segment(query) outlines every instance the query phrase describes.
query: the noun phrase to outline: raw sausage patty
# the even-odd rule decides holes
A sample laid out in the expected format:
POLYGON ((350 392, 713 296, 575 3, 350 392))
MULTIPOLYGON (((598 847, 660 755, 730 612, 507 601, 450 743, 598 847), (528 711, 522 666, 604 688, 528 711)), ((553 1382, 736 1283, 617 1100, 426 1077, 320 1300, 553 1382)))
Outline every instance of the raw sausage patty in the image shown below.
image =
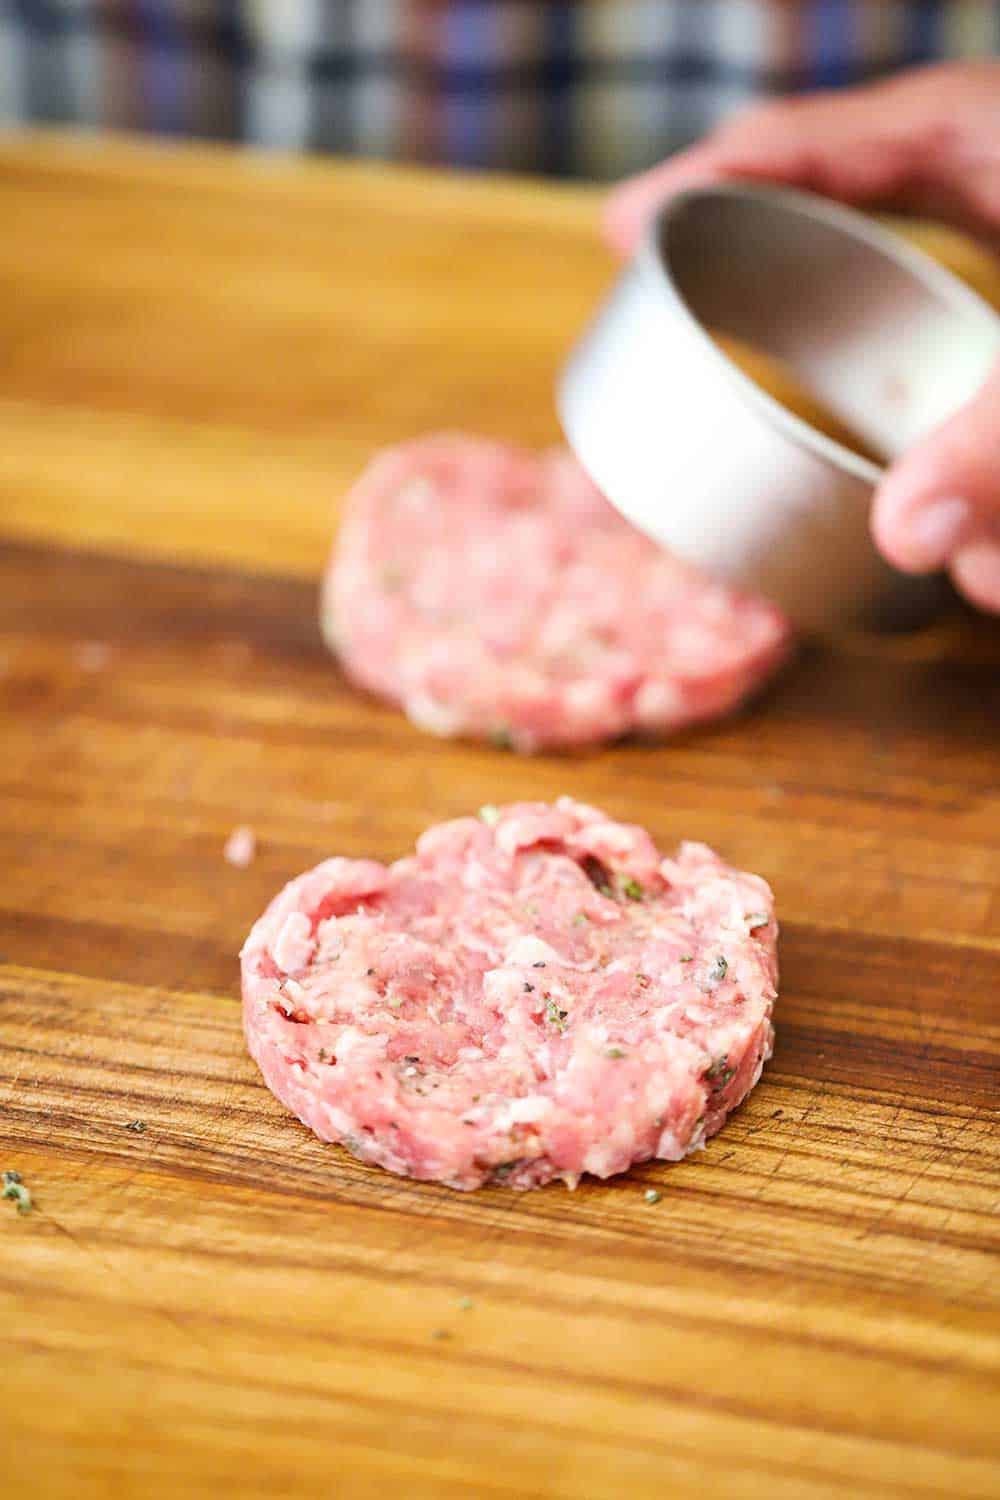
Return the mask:
POLYGON ((662 551, 615 512, 568 453, 533 454, 482 440, 439 435, 387 451, 370 466, 352 491, 324 589, 322 617, 325 636, 357 683, 400 704, 414 723, 437 734, 482 737, 519 750, 589 744, 635 731, 658 735, 728 712, 772 673, 789 651, 789 626, 774 607, 706 580, 662 551))
POLYGON ((527 1189, 559 1176, 573 1186, 583 1172, 606 1178, 650 1157, 678 1160, 716 1132, 757 1081, 771 1049, 777 934, 771 891, 760 878, 731 869, 703 844, 687 843, 665 860, 643 830, 564 797, 554 804, 520 803, 432 827, 419 838, 415 853, 387 867, 371 860, 330 859, 288 884, 254 926, 242 952, 244 1019, 249 1048, 272 1091, 324 1140, 339 1141, 358 1157, 397 1173, 468 1189, 492 1180, 527 1189))

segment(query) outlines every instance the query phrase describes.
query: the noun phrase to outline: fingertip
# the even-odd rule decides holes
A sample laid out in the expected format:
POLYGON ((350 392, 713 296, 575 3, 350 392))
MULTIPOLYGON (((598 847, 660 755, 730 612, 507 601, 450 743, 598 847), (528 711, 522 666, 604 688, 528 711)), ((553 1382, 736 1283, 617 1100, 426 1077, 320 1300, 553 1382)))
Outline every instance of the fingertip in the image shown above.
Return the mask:
POLYGON ((871 532, 877 548, 892 565, 906 572, 929 572, 936 564, 928 561, 918 538, 915 546, 911 534, 914 529, 914 520, 922 509, 933 505, 936 489, 933 484, 928 484, 926 468, 919 462, 911 463, 912 453, 896 461, 885 475, 875 492, 870 519, 871 532))
POLYGON ((983 610, 1000 613, 1000 540, 986 537, 961 548, 954 557, 951 570, 956 585, 972 604, 983 610))
POLYGON ((877 493, 872 514, 872 533, 877 546, 889 562, 904 572, 923 575, 945 566, 959 548, 972 534, 976 525, 976 515, 972 506, 963 496, 937 493, 914 493, 904 481, 894 481, 890 476, 877 493))
POLYGON ((626 185, 612 193, 604 202, 600 216, 600 227, 603 238, 620 257, 626 258, 633 253, 641 233, 641 220, 631 202, 630 184, 626 185))
POLYGON ((960 548, 977 540, 1000 520, 1000 468, 997 463, 996 399, 1000 382, 994 373, 974 399, 895 462, 878 487, 872 509, 871 528, 877 546, 891 563, 907 572, 926 572, 948 564, 960 548))
POLYGON ((634 253, 648 219, 671 193, 674 164, 670 162, 627 180, 614 189, 605 200, 601 222, 605 237, 614 249, 624 256, 634 253))

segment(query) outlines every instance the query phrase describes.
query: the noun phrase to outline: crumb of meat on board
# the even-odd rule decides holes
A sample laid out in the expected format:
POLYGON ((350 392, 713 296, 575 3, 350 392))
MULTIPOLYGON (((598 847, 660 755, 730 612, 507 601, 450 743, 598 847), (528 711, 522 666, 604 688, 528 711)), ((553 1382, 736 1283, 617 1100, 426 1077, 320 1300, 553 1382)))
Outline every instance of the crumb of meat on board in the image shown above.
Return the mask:
POLYGON ((224 857, 228 863, 238 868, 247 868, 252 862, 256 854, 257 840, 253 829, 247 826, 239 826, 232 831, 224 847, 224 857))

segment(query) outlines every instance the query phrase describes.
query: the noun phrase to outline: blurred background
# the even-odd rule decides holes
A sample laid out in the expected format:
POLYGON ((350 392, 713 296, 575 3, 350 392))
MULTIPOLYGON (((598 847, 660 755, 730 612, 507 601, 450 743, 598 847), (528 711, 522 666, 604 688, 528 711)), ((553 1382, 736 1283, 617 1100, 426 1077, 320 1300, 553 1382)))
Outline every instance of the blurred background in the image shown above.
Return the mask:
POLYGON ((987 57, 1000 52, 1000 0, 582 0, 578 3, 539 3, 535 0, 191 0, 0 0, 0 126, 74 126, 242 142, 268 147, 598 178, 619 177, 693 141, 739 106, 772 95, 844 86, 933 59, 987 57))

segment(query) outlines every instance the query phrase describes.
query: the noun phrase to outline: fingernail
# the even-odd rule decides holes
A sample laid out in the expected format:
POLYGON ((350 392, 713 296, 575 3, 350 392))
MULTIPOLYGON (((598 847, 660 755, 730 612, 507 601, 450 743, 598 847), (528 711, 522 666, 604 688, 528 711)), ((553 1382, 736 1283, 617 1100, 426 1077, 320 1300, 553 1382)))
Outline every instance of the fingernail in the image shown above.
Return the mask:
POLYGON ((946 563, 963 540, 968 536, 974 520, 972 507, 963 499, 956 497, 936 500, 913 512, 905 524, 905 531, 900 540, 911 566, 929 569, 938 567, 946 563))

